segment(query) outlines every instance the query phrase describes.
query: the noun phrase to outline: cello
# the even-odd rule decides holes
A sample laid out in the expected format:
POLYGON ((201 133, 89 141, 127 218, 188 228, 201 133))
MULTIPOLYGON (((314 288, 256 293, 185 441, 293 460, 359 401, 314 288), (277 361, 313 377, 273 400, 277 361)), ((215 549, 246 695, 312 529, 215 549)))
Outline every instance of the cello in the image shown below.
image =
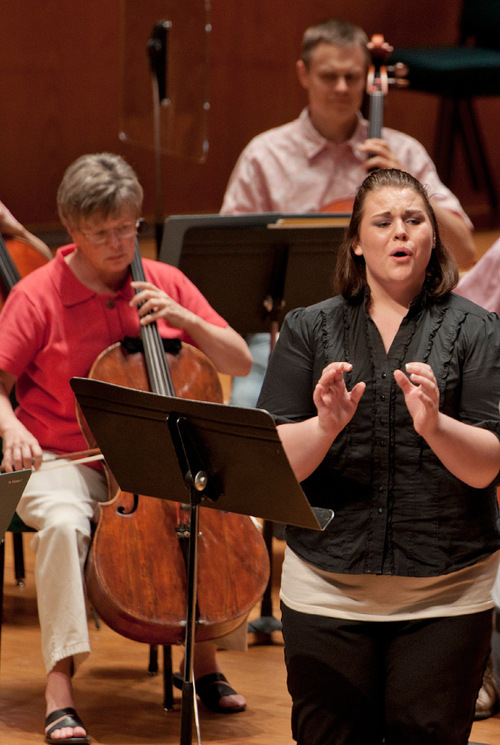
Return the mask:
POLYGON ((52 259, 51 251, 45 243, 19 223, 2 202, 0 202, 0 308, 2 307, 12 287, 23 277, 52 259), (12 237, 4 241, 4 233, 12 237))
MULTIPOLYGON (((409 83, 406 79, 407 67, 402 63, 397 63, 392 66, 387 66, 387 61, 393 50, 392 46, 386 42, 382 34, 373 34, 367 46, 371 54, 372 62, 368 69, 366 87, 366 93, 369 103, 369 119, 368 139, 379 139, 382 134, 384 102, 391 85, 404 87, 409 83)), ((321 208, 320 212, 325 213, 351 213, 354 199, 337 199, 321 208)))
POLYGON ((47 263, 52 257, 48 248, 42 252, 41 248, 30 245, 22 240, 18 239, 8 239, 6 242, 0 232, 0 308, 2 307, 9 293, 13 287, 20 279, 36 269, 47 263))
MULTIPOLYGON (((111 473, 107 472, 110 500, 99 506, 99 520, 89 551, 85 572, 88 595, 95 610, 111 628, 126 637, 143 643, 168 645, 183 642, 185 634, 187 597, 186 552, 190 528, 185 507, 167 500, 121 492, 111 473)), ((196 641, 206 641, 226 635, 243 623, 249 611, 263 594, 269 575, 269 560, 266 545, 259 530, 250 517, 206 509, 200 510, 198 544, 199 564, 198 573, 196 641)), ((141 328, 142 350, 137 351, 130 344, 116 343, 99 355, 88 377, 128 387, 197 400, 222 402, 222 391, 216 370, 204 354, 190 345, 173 340, 166 349, 155 322, 141 328)), ((145 279, 137 241, 131 275, 136 281, 145 279)), ((80 411, 82 429, 90 447, 95 443, 80 411)))

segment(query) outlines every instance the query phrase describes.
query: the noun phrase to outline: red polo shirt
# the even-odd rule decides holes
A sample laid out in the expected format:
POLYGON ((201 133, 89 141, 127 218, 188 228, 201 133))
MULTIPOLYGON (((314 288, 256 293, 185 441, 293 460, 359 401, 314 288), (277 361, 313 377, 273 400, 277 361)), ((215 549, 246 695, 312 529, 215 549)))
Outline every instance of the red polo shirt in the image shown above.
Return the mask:
MULTIPOLYGON (((74 244, 60 248, 52 261, 27 276, 14 286, 0 314, 0 368, 17 377, 16 394, 19 405, 16 413, 19 419, 38 440, 42 448, 59 453, 72 452, 87 448, 75 415, 75 397, 68 382, 73 377, 86 377, 98 354, 126 336, 135 337, 140 335, 139 317, 135 308, 128 306, 134 292, 129 282, 116 294, 97 294, 80 283, 64 261, 64 256, 74 250, 74 244)), ((204 297, 179 269, 161 262, 144 259, 143 263, 146 279, 166 292, 177 302, 213 325, 223 327, 228 324, 209 304, 204 297)), ((161 319, 158 324, 160 336, 194 344, 193 340, 182 330, 171 327, 161 319)))

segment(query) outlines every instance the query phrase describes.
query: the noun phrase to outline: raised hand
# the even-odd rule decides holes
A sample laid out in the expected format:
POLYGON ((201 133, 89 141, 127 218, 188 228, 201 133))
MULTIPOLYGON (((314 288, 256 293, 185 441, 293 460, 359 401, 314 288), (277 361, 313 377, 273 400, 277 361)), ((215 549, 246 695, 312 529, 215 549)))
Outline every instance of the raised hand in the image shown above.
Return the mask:
POLYGON ((364 382, 357 383, 350 392, 346 389, 344 374, 352 369, 352 364, 345 362, 333 362, 325 368, 315 388, 313 398, 318 414, 319 426, 326 433, 336 436, 348 423, 352 418, 366 387, 364 382))
POLYGON ((431 367, 427 363, 413 362, 406 364, 405 368, 409 378, 400 370, 394 370, 394 378, 403 392, 408 410, 412 417, 415 431, 426 439, 437 428, 439 414, 439 392, 436 379, 431 367))

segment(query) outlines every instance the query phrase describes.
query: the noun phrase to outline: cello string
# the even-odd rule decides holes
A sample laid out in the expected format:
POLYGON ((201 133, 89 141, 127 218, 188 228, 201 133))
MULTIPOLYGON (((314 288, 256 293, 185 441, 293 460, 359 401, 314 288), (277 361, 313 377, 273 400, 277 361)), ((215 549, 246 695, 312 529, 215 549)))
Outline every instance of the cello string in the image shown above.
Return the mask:
MULTIPOLYGON (((155 393, 166 395, 174 396, 175 393, 163 346, 156 322, 140 328, 146 354, 145 355, 149 375, 151 390, 155 393)), ((146 281, 140 253, 140 249, 138 239, 136 238, 135 254, 131 266, 132 277, 136 281, 146 281)))

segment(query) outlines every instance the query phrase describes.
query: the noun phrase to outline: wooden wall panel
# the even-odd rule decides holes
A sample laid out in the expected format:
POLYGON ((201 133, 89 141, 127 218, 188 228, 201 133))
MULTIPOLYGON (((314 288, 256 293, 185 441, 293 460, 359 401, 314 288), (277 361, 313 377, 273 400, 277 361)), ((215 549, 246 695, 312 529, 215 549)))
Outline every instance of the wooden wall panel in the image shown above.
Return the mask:
MULTIPOLYGON (((21 0, 17 3, 2 3, 0 56, 0 143, 0 197, 21 220, 36 228, 56 225, 55 192, 65 167, 81 153, 110 150, 122 153, 135 167, 146 190, 145 213, 151 217, 154 212, 154 152, 118 141, 120 101, 120 0, 79 0, 79 4, 51 0, 21 0)), ((440 3, 438 18, 435 0, 420 0, 417 12, 414 0, 380 1, 376 8, 366 0, 360 2, 313 0, 306 4, 285 0, 212 0, 211 75, 210 147, 207 161, 203 164, 162 156, 163 214, 218 211, 229 174, 239 152, 254 134, 295 117, 306 101, 295 77, 295 63, 303 30, 308 25, 332 15, 347 17, 363 26, 369 34, 380 31, 394 45, 453 43, 460 0, 440 3)), ((409 131, 432 150, 436 102, 429 97, 393 92, 386 106, 386 124, 409 131)), ((479 107, 488 148, 498 184, 500 159, 496 133, 500 101, 482 101, 479 107)), ((475 200, 458 166, 458 181, 453 186, 466 205, 475 200)))

